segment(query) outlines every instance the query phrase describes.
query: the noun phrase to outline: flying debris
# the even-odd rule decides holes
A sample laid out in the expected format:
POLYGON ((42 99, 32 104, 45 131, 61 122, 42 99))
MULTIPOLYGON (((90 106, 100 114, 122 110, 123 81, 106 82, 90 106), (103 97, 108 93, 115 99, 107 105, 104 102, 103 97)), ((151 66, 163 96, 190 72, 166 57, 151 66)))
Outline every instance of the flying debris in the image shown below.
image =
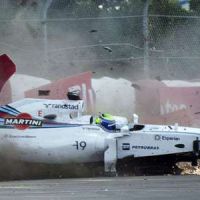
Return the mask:
POLYGON ((162 80, 160 76, 156 76, 155 79, 159 81, 163 81, 162 80))
POLYGON ((138 84, 134 83, 132 83, 132 87, 138 90, 141 90, 141 88, 138 84))
POLYGON ((95 29, 94 29, 93 29, 88 32, 93 33, 95 33, 99 31, 95 29))
POLYGON ((113 50, 109 47, 103 47, 104 49, 111 53, 112 51, 113 50))

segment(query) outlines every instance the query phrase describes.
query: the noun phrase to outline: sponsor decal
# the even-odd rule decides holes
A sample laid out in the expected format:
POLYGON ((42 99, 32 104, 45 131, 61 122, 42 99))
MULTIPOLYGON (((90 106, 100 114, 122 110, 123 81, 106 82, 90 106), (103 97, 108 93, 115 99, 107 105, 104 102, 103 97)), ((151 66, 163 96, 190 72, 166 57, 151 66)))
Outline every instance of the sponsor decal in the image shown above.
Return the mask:
POLYGON ((136 149, 145 150, 157 150, 160 148, 157 146, 149 146, 143 145, 145 146, 141 145, 136 145, 132 146, 132 149, 136 149))
POLYGON ((161 136, 159 135, 155 135, 155 140, 158 140, 156 141, 161 140, 161 136))
POLYGON ((100 129, 99 128, 91 127, 84 127, 81 129, 91 131, 100 131, 100 129))
POLYGON ((161 115, 163 115, 174 112, 180 110, 187 109, 187 106, 184 104, 180 104, 182 103, 176 104, 169 101, 171 100, 167 99, 165 103, 164 101, 162 105, 161 103, 161 115))
POLYGON ((7 134, 3 136, 6 138, 36 138, 36 136, 26 135, 7 135, 7 134))
POLYGON ((43 114, 42 110, 38 110, 38 116, 41 117, 43 116, 43 114))
POLYGON ((130 150, 130 143, 123 143, 122 146, 122 150, 130 150))
POLYGON ((4 121, 4 125, 13 125, 16 129, 23 130, 24 130, 30 127, 30 126, 34 126, 39 127, 37 126, 42 126, 42 120, 32 119, 32 116, 30 114, 26 113, 22 113, 17 116, 12 118, 5 118, 4 121))
POLYGON ((167 136, 155 135, 155 137, 154 137, 156 141, 162 141, 160 140, 165 141, 178 141, 181 139, 179 137, 173 136, 167 136))
POLYGON ((74 110, 78 110, 79 108, 79 106, 78 105, 64 104, 63 105, 59 104, 44 104, 45 108, 50 109, 48 108, 61 109, 65 109, 74 110))

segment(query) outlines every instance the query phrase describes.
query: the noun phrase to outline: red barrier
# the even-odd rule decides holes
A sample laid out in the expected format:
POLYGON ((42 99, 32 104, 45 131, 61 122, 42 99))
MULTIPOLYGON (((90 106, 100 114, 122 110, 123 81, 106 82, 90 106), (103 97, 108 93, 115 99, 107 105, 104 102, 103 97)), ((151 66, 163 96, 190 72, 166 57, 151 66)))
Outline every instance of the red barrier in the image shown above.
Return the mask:
POLYGON ((134 85, 137 85, 136 90, 136 106, 137 110, 136 111, 139 115, 142 123, 150 123, 165 124, 169 124, 177 122, 182 125, 189 126, 200 126, 200 87, 168 87, 160 81, 155 81, 145 80, 143 81, 139 81, 134 85))
POLYGON ((178 110, 185 109, 186 109, 190 110, 193 115, 195 115, 200 114, 200 87, 175 87, 168 87, 164 88, 160 88, 159 90, 160 98, 161 114, 165 114, 173 112, 178 110))
POLYGON ((0 93, 0 105, 4 105, 8 103, 11 103, 12 99, 11 91, 11 87, 9 82, 10 81, 6 82, 2 89, 0 93))
MULTIPOLYGON (((15 65, 11 60, 6 54, 4 54, 0 56, 0 91, 1 91, 4 85, 9 78, 14 74, 16 70, 16 66, 15 65)), ((1 96, 3 95, 1 94, 0 94, 1 96)))
POLYGON ((65 99, 67 98, 66 93, 67 95, 68 88, 76 86, 77 87, 81 90, 81 98, 86 102, 87 106, 89 106, 93 108, 94 104, 94 95, 92 91, 91 80, 92 75, 91 72, 86 72, 79 75, 73 76, 58 80, 46 85, 30 90, 25 92, 25 97, 34 98, 39 98, 58 99, 65 99))

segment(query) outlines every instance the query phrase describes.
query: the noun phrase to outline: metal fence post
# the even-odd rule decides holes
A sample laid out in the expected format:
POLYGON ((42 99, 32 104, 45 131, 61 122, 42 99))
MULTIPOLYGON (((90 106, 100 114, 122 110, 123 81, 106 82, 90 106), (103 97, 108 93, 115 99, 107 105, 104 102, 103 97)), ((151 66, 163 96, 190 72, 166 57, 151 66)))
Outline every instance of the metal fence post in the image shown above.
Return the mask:
POLYGON ((148 12, 150 1, 151 0, 144 0, 143 18, 143 29, 144 45, 144 72, 145 78, 148 78, 149 76, 149 30, 148 25, 149 23, 148 12))

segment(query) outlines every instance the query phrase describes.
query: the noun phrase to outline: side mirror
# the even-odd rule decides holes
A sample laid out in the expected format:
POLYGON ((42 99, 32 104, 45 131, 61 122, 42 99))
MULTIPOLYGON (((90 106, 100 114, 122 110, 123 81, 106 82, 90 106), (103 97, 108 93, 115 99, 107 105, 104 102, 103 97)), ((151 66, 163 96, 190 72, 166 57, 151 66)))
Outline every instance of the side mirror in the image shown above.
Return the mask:
POLYGON ((90 124, 93 124, 94 119, 92 115, 90 118, 90 124))
POLYGON ((50 120, 55 120, 57 116, 54 114, 47 114, 49 115, 45 115, 43 118, 50 120))

